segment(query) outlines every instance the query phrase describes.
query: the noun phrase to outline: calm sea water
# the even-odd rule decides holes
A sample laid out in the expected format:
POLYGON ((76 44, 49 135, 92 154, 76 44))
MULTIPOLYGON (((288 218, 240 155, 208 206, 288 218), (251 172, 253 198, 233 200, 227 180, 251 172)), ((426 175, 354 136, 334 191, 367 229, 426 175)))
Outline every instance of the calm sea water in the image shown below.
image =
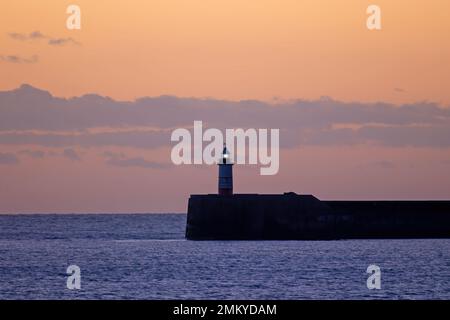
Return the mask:
POLYGON ((0 299, 7 299, 367 299, 450 299, 450 240, 362 240, 340 241, 188 241, 184 239, 186 215, 162 214, 141 215, 0 215, 0 299), (81 268, 81 290, 68 290, 66 286, 66 268, 73 263, 81 268), (381 290, 368 290, 366 284, 367 276, 366 269, 371 263, 381 267, 381 290))

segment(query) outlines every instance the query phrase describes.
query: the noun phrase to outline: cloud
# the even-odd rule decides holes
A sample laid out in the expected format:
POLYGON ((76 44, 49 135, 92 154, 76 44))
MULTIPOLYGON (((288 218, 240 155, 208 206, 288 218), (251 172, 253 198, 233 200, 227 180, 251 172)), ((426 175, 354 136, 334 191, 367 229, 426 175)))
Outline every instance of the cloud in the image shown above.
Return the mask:
POLYGON ((150 149, 163 146, 170 142, 170 132, 143 132, 139 131, 123 132, 86 133, 51 133, 39 134, 31 132, 15 132, 1 133, 0 129, 0 144, 9 145, 38 145, 48 147, 76 147, 74 146, 85 147, 118 146, 150 149))
POLYGON ((80 161, 81 159, 75 150, 71 149, 64 149, 63 154, 63 156, 71 160, 76 161, 80 161))
POLYGON ((19 160, 14 154, 10 153, 0 153, 0 164, 12 165, 20 163, 19 162, 19 160))
POLYGON ((19 154, 27 155, 31 157, 31 158, 38 159, 43 158, 45 156, 45 152, 40 150, 22 150, 18 152, 20 153, 19 154))
POLYGON ((106 163, 113 166, 124 167, 137 167, 155 169, 159 169, 166 168, 169 166, 166 164, 160 163, 147 160, 141 157, 127 158, 123 153, 119 153, 105 152, 104 155, 107 158, 106 163))
POLYGON ((28 38, 33 39, 43 39, 48 38, 39 31, 34 31, 29 34, 28 38))
POLYGON ((5 62, 21 64, 25 64, 29 63, 30 64, 38 62, 38 56, 36 55, 34 55, 28 58, 25 58, 18 55, 0 55, 0 61, 5 61, 5 62))
POLYGON ((45 35, 39 31, 34 31, 28 34, 20 33, 13 32, 15 33, 8 33, 9 37, 12 39, 20 41, 24 41, 43 40, 41 39, 47 40, 47 44, 54 46, 62 46, 67 44, 80 45, 80 43, 74 39, 70 37, 64 38, 58 38, 45 35))
POLYGON ((8 33, 9 37, 15 40, 25 41, 28 38, 27 35, 19 33, 8 33))
POLYGON ((450 147, 450 108, 427 102, 399 105, 384 103, 341 102, 328 97, 317 100, 296 100, 273 103, 254 100, 231 101, 215 99, 191 98, 183 98, 171 96, 147 97, 131 101, 116 101, 110 98, 92 94, 67 99, 54 97, 49 92, 35 88, 29 85, 23 85, 17 89, 0 93, 0 144, 25 145, 37 145, 67 148, 79 147, 122 146, 149 149, 171 145, 170 134, 174 128, 193 126, 193 120, 202 120, 205 128, 212 127, 220 129, 231 128, 280 128, 280 146, 286 148, 307 145, 327 146, 334 145, 374 144, 392 147, 450 147))
POLYGON ((49 45, 58 46, 62 46, 68 44, 80 45, 81 44, 72 38, 70 37, 68 38, 61 38, 49 39, 48 42, 49 45))

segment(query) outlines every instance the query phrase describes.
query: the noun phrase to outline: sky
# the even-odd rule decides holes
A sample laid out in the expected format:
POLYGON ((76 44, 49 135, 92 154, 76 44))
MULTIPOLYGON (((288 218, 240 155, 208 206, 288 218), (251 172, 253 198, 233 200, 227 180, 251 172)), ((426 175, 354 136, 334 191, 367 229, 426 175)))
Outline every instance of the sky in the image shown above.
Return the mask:
POLYGON ((322 199, 450 199, 450 20, 450 4, 447 0, 345 1, 323 0, 223 0, 104 1, 16 0, 2 2, 0 10, 0 213, 186 212, 189 193, 215 193, 217 188, 217 167, 204 165, 173 165, 170 158, 171 149, 170 132, 175 128, 190 127, 196 119, 214 128, 280 128, 280 170, 276 176, 260 176, 258 166, 234 165, 236 193, 280 193, 288 191, 313 194, 322 199), (382 30, 368 30, 366 9, 371 3, 381 7, 382 30), (81 30, 68 30, 66 9, 72 3, 81 8, 81 30))

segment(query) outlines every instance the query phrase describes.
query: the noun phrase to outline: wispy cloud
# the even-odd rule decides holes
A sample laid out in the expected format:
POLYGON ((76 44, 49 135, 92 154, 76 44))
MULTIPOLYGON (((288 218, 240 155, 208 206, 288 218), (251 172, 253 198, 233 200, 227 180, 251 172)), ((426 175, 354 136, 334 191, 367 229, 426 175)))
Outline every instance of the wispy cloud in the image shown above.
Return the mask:
POLYGON ((20 55, 0 55, 0 61, 3 61, 11 63, 22 64, 30 64, 38 62, 38 56, 36 55, 34 55, 28 58, 19 56, 20 55))
POLYGON ((63 156, 71 160, 76 161, 80 161, 81 159, 77 152, 73 149, 67 148, 69 149, 64 149, 63 154, 63 156))
POLYGON ((55 37, 49 36, 44 34, 39 31, 34 31, 28 34, 12 32, 14 33, 8 33, 9 37, 12 39, 20 41, 46 40, 48 45, 55 46, 62 46, 67 44, 80 45, 80 43, 71 37, 64 37, 66 38, 59 37, 55 37))
POLYGON ((18 153, 21 154, 26 155, 32 158, 37 159, 43 158, 45 156, 45 152, 41 150, 22 150, 18 153))
POLYGON ((48 37, 44 35, 39 31, 33 31, 35 32, 31 32, 28 36, 29 39, 43 39, 48 38, 48 37))
POLYGON ((113 166, 124 167, 135 167, 155 169, 160 169, 168 167, 168 165, 161 163, 147 160, 142 157, 137 157, 127 158, 123 153, 119 153, 105 152, 103 155, 107 158, 106 163, 113 166))
POLYGON ((81 44, 72 38, 70 37, 68 38, 61 38, 49 39, 48 42, 49 45, 58 46, 62 46, 68 44, 80 45, 81 44))
POLYGON ((0 164, 12 165, 17 164, 19 163, 19 159, 14 154, 10 153, 0 153, 0 164))
POLYGON ((24 41, 28 39, 28 36, 24 34, 20 33, 15 33, 15 32, 13 33, 8 33, 9 37, 15 40, 17 40, 24 41))

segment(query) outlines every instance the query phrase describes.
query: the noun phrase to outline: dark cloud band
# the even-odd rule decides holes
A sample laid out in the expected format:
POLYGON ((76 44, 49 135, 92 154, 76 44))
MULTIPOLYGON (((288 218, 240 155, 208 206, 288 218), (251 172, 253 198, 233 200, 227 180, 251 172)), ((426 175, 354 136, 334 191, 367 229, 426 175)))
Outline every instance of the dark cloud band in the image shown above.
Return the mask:
POLYGON ((24 85, 18 89, 10 91, 0 92, 0 144, 39 145, 55 147, 80 146, 86 147, 99 146, 125 146, 150 149, 170 145, 170 134, 173 128, 193 126, 193 120, 202 120, 206 127, 212 127, 224 130, 226 128, 280 128, 280 147, 293 147, 301 145, 327 145, 376 144, 394 147, 410 146, 425 147, 450 147, 450 109, 431 103, 418 103, 398 106, 384 103, 347 103, 324 98, 314 101, 299 100, 274 104, 254 100, 234 101, 166 96, 141 98, 134 101, 118 101, 93 94, 67 99, 53 97, 50 93, 32 87, 28 85, 24 85), (94 132, 93 128, 110 128, 104 132, 94 132), (140 127, 157 129, 153 130, 139 130, 140 127))

